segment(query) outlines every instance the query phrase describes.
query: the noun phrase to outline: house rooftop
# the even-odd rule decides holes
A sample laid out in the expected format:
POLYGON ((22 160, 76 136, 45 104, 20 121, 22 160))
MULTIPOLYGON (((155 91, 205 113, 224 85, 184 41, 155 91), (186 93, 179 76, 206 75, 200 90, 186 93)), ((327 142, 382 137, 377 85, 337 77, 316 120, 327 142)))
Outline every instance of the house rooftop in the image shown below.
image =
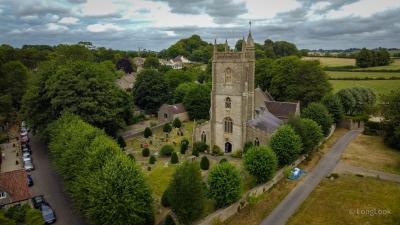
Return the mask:
POLYGON ((247 122, 248 125, 262 130, 268 133, 273 133, 279 126, 283 124, 283 121, 281 120, 271 113, 267 111, 266 111, 254 119, 251 120, 247 122))
POLYGON ((292 114, 295 114, 299 106, 299 103, 288 102, 270 101, 265 101, 266 106, 268 111, 272 113, 274 115, 279 118, 290 118, 288 117, 292 114))
POLYGON ((29 199, 31 196, 27 183, 27 173, 22 168, 21 170, 17 170, 1 173, 0 174, 0 189, 8 193, 11 202, 8 203, 10 203, 23 201, 29 199))

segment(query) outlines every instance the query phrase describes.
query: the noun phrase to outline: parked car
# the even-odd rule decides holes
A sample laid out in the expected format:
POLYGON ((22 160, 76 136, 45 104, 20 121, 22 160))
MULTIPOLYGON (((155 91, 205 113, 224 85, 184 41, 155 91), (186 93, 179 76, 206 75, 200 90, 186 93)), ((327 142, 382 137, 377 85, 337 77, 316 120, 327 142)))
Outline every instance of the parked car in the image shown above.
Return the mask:
POLYGON ((42 214, 42 217, 45 222, 45 224, 50 224, 55 222, 56 220, 56 216, 54 210, 46 203, 42 203, 39 208, 42 214))
POLYGON ((24 152, 22 158, 24 162, 31 161, 32 161, 32 160, 31 156, 29 152, 24 152))
POLYGON ((31 200, 32 200, 32 205, 33 203, 34 208, 39 208, 42 203, 46 203, 46 202, 43 195, 36 195, 38 196, 34 196, 31 200))
POLYGON ((22 149, 26 148, 30 149, 30 145, 27 143, 23 143, 25 144, 21 144, 21 150, 24 150, 22 149))
POLYGON ((20 134, 23 138, 23 136, 28 136, 28 130, 25 128, 21 128, 20 133, 20 134))
POLYGON ((33 186, 34 182, 33 184, 33 179, 31 175, 28 174, 27 177, 27 183, 29 187, 33 186))
POLYGON ((31 154, 31 152, 32 154, 31 149, 28 144, 24 144, 26 145, 22 145, 21 149, 22 147, 22 152, 24 153, 28 152, 27 153, 31 154))
POLYGON ((21 144, 27 144, 29 141, 29 137, 27 136, 22 136, 21 139, 21 144))
POLYGON ((34 166, 32 162, 33 161, 24 161, 24 167, 25 171, 30 172, 28 171, 33 171, 34 170, 34 166))

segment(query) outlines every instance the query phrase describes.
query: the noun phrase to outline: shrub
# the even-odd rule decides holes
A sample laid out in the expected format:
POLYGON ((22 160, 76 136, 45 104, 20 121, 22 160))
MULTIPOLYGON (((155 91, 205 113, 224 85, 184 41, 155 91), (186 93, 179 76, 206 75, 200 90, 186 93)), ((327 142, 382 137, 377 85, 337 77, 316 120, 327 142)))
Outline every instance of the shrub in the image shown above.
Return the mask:
POLYGON ((244 155, 247 151, 249 149, 254 146, 253 142, 249 141, 245 143, 243 149, 243 153, 244 155))
POLYGON ((181 154, 185 154, 188 149, 189 145, 189 141, 187 139, 183 139, 180 144, 180 152, 181 154))
POLYGON ((319 103, 310 103, 303 111, 301 115, 304 118, 312 119, 313 120, 319 125, 320 125, 324 135, 326 136, 329 134, 333 121, 332 117, 329 113, 329 112, 325 106, 319 103))
POLYGON ((332 115, 333 119, 336 123, 343 119, 344 114, 344 110, 341 102, 339 97, 337 95, 329 94, 325 96, 324 97, 321 101, 321 102, 328 110, 331 115, 332 115))
POLYGON ((208 146, 206 143, 202 142, 196 142, 195 144, 194 142, 193 149, 194 150, 195 150, 199 152, 203 152, 207 151, 209 147, 208 146))
POLYGON ((200 168, 203 170, 208 170, 210 165, 210 163, 207 157, 208 156, 203 156, 201 159, 200 164, 200 168))
POLYGON ((173 127, 178 128, 180 128, 182 125, 182 123, 178 117, 174 119, 173 122, 173 127))
POLYGON ((171 156, 171 155, 174 151, 174 147, 171 145, 166 145, 162 146, 162 147, 160 151, 160 156, 171 156))
POLYGON ((241 186, 241 180, 240 175, 238 169, 233 166, 232 164, 228 163, 223 163, 216 166, 210 170, 208 177, 209 192, 209 196, 215 200, 218 207, 222 207, 230 204, 234 202, 240 198, 241 186))
POLYGON ((173 152, 171 156, 171 161, 170 159, 171 164, 176 164, 180 161, 179 160, 178 156, 176 152, 173 152))
POLYGON ((219 146, 215 145, 214 145, 212 149, 212 155, 219 156, 220 156, 224 155, 224 153, 219 146))
POLYGON ((226 163, 229 161, 225 158, 222 158, 219 162, 219 164, 226 163))
POLYGON ((302 146, 301 139, 289 125, 283 125, 273 134, 270 140, 270 145, 272 149, 275 153, 277 157, 278 161, 281 166, 291 163, 296 159, 301 151, 302 146))
POLYGON ((150 128, 148 127, 146 127, 144 131, 144 137, 147 138, 151 136, 152 136, 152 132, 150 128))
POLYGON ((167 215, 165 220, 164 225, 175 225, 175 223, 172 217, 170 216, 172 215, 167 215))
POLYGON ((243 164, 245 168, 249 173, 255 177, 257 182, 262 183, 268 181, 274 174, 277 167, 277 158, 274 152, 269 148, 265 146, 252 146, 247 152, 244 156, 243 164))
POLYGON ((237 158, 242 158, 243 153, 242 150, 238 150, 234 151, 231 155, 232 157, 237 158))
POLYGON ((156 160, 155 156, 153 155, 151 155, 149 159, 149 164, 155 164, 156 160))
POLYGON ((178 167, 175 172, 172 179, 170 184, 171 196, 171 207, 173 211, 177 216, 181 223, 185 224, 189 224, 199 218, 202 214, 204 206, 204 186, 201 175, 199 165, 195 162, 186 161, 178 167))
POLYGON ((181 142, 181 144, 184 144, 188 146, 189 144, 189 140, 185 139, 184 138, 181 142))
POLYGON ((172 129, 172 125, 171 127, 170 123, 166 123, 163 127, 163 132, 168 133, 170 133, 172 129))
POLYGON ((319 125, 314 121, 310 119, 301 118, 297 117, 290 117, 288 121, 288 123, 295 131, 300 137, 303 145, 303 149, 302 153, 310 153, 313 151, 323 138, 323 134, 321 129, 319 125))
POLYGON ((119 135, 117 138, 117 142, 119 146, 123 149, 126 147, 126 143, 123 137, 119 135))
POLYGON ((162 196, 161 200, 161 204, 165 207, 170 207, 171 205, 171 192, 170 187, 167 187, 162 196))
POLYGON ((142 149, 142 156, 144 157, 148 157, 150 155, 150 151, 149 148, 146 148, 142 149))

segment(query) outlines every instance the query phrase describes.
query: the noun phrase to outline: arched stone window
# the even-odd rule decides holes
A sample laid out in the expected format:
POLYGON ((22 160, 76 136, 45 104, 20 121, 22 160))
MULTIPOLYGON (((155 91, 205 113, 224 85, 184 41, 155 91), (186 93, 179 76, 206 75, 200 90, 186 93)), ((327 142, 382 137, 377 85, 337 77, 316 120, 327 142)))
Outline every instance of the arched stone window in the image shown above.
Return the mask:
POLYGON ((228 117, 224 119, 224 132, 227 133, 232 133, 233 129, 233 122, 231 118, 228 117))
POLYGON ((261 145, 260 144, 258 137, 256 137, 254 141, 254 145, 257 146, 261 145))
POLYGON ((201 135, 201 140, 202 142, 206 143, 206 134, 204 130, 201 135))
POLYGON ((225 97, 225 108, 231 108, 231 100, 228 96, 226 99, 225 97))

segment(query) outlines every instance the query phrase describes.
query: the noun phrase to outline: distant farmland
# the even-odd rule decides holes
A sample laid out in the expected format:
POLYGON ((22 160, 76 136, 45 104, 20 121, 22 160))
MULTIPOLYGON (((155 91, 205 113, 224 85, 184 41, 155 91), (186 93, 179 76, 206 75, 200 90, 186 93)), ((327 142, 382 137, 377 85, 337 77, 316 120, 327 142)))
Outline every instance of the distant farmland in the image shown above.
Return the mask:
POLYGON ((379 95, 388 93, 392 90, 396 90, 400 89, 400 80, 329 80, 333 87, 335 93, 341 89, 342 89, 350 87, 355 87, 357 86, 362 87, 366 87, 371 88, 378 97, 379 100, 379 95))
POLYGON ((326 57, 325 57, 304 57, 301 59, 308 60, 319 60, 322 66, 334 67, 349 66, 355 66, 355 59, 347 58, 326 57))
POLYGON ((387 79, 393 77, 399 78, 400 80, 400 73, 398 72, 363 72, 343 71, 326 71, 327 75, 328 73, 329 78, 354 78, 358 79, 369 78, 383 78, 387 79))

